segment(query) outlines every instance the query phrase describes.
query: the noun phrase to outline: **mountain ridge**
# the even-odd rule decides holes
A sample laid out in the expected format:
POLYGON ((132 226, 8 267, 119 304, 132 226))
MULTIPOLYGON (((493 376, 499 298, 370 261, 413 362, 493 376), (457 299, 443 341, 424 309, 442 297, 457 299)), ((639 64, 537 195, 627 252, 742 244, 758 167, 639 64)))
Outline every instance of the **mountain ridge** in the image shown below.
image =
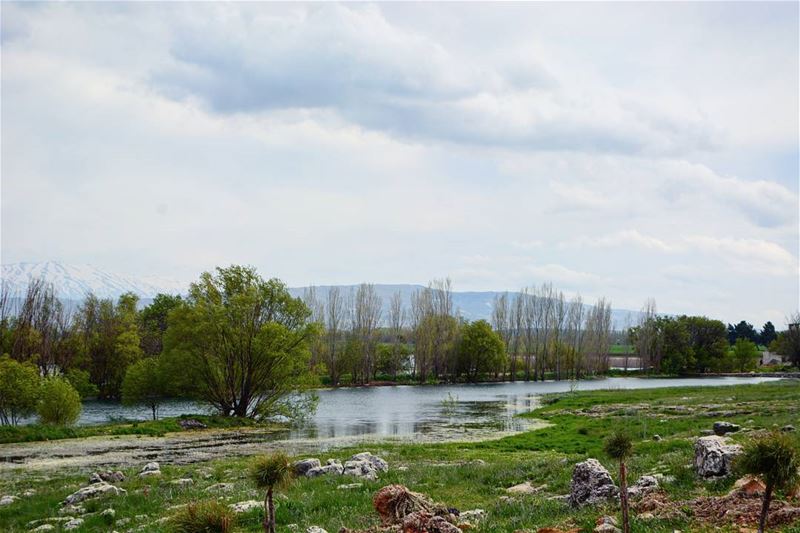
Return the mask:
MULTIPOLYGON (((172 279, 153 276, 127 276, 108 272, 89 265, 67 264, 55 261, 39 262, 28 262, 3 264, 1 278, 5 288, 13 297, 22 298, 31 279, 40 278, 53 284, 59 298, 70 303, 71 308, 91 293, 102 298, 116 298, 127 291, 139 295, 141 305, 147 305, 157 293, 185 294, 189 284, 172 279)), ((517 291, 454 291, 453 296, 454 307, 462 317, 469 320, 490 319, 493 299, 503 293, 513 294, 517 291)), ((410 308, 411 294, 425 286, 417 284, 373 284, 383 303, 384 317, 388 312, 389 301, 394 292, 400 291, 405 306, 410 308)), ((614 329, 623 328, 638 317, 639 312, 620 309, 612 309, 612 320, 614 329)), ((334 286, 346 292, 357 289, 358 284, 346 285, 320 285, 314 286, 320 298, 325 299, 328 291, 334 286)), ((289 291, 293 296, 302 297, 309 286, 303 287, 289 287, 289 291)))

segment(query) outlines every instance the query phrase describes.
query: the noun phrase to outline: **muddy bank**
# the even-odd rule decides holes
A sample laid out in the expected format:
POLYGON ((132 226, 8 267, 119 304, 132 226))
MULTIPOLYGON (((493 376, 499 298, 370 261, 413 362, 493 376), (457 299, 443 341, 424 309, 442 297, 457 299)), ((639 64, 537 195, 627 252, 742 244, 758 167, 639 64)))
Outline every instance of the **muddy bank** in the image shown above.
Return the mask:
POLYGON ((207 430, 168 434, 162 437, 128 436, 94 437, 41 442, 6 444, 0 445, 0 472, 21 469, 28 471, 67 468, 81 468, 92 469, 141 465, 149 461, 156 461, 163 464, 186 464, 226 457, 254 455, 272 449, 280 448, 293 455, 321 452, 336 448, 367 442, 441 442, 490 440, 545 426, 543 421, 525 420, 519 431, 498 431, 492 428, 470 428, 462 426, 442 429, 435 432, 404 437, 390 438, 377 435, 364 435, 348 437, 304 439, 289 438, 289 431, 248 429, 244 430, 207 430))

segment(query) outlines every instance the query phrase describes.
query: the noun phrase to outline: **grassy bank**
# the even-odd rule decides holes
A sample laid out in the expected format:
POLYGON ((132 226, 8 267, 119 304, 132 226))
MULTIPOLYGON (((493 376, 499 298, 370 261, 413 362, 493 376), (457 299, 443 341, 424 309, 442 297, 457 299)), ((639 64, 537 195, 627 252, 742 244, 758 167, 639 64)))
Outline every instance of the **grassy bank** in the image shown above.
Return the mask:
MULTIPOLYGON (((400 483, 460 510, 482 508, 488 513, 478 529, 482 532, 534 531, 544 526, 578 527, 590 532, 598 515, 619 513, 615 505, 575 510, 550 497, 567 493, 573 464, 590 456, 598 458, 614 473, 614 466, 600 451, 604 437, 623 425, 634 435, 635 445, 629 471, 632 480, 643 474, 658 473, 668 476, 662 487, 674 499, 726 493, 734 481, 730 479, 711 483, 698 480, 690 469, 693 439, 720 418, 741 424, 745 430, 732 436, 733 440, 745 440, 749 430, 798 423, 800 380, 753 385, 564 393, 547 397, 546 404, 529 415, 550 421, 551 427, 498 440, 471 444, 407 445, 385 444, 363 446, 316 455, 323 460, 332 457, 345 460, 351 453, 367 449, 389 460, 391 470, 374 483, 340 476, 298 480, 277 499, 278 531, 289 531, 288 526, 295 523, 301 532, 311 525, 321 526, 333 533, 341 527, 364 528, 379 522, 370 502, 375 491, 389 483, 400 483), (540 494, 505 501, 505 488, 524 481, 548 487, 540 494), (362 487, 339 490, 339 485, 359 481, 362 487)), ((246 477, 247 458, 232 458, 186 466, 162 466, 162 477, 139 479, 134 468, 125 471, 129 479, 120 485, 128 491, 127 496, 91 501, 85 507, 91 513, 111 507, 117 511, 113 520, 94 513, 85 517, 84 527, 75 531, 124 531, 139 527, 148 532, 170 531, 159 519, 174 513, 171 507, 210 497, 228 503, 262 498, 246 477), (194 484, 182 488, 169 481, 188 476, 194 484), (233 484, 228 491, 209 491, 209 487, 220 482, 233 484)), ((17 471, 0 479, 0 494, 19 494, 32 489, 36 493, 0 509, 0 528, 4 531, 29 531, 28 521, 57 515, 60 500, 84 484, 89 472, 66 470, 44 476, 17 471)), ((739 532, 738 525, 719 528, 695 522, 690 516, 672 520, 633 521, 634 532, 711 531, 739 532)), ((239 531, 260 532, 261 511, 255 510, 240 516, 239 531)), ((800 533, 800 523, 780 529, 786 533, 800 533)))
POLYGON ((198 420, 210 428, 225 429, 257 426, 262 427, 268 427, 253 420, 229 417, 202 415, 183 415, 179 417, 166 418, 154 421, 125 421, 94 425, 68 427, 37 424, 14 426, 0 426, 0 443, 28 442, 99 436, 129 435, 162 436, 168 433, 185 431, 178 422, 188 419, 198 420))

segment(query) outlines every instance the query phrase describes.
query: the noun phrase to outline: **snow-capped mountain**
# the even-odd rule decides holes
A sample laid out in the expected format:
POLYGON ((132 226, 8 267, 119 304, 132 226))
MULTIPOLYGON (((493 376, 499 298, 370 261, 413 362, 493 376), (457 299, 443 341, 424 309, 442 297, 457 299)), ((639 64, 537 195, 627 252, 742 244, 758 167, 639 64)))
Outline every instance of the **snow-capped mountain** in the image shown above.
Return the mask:
MULTIPOLYGON (((159 293, 176 294, 186 294, 189 283, 155 276, 143 277, 125 276, 104 271, 90 265, 75 265, 49 261, 40 263, 19 263, 2 265, 2 281, 12 297, 22 297, 31 279, 42 279, 54 285, 57 295, 65 302, 78 303, 90 293, 102 298, 116 298, 123 293, 132 292, 140 297, 140 307, 149 304, 151 299, 159 293)), ((454 309, 467 320, 490 319, 494 298, 500 292, 492 291, 463 292, 453 291, 454 309)), ((410 308, 412 294, 423 287, 421 285, 403 284, 375 284, 375 290, 382 300, 384 316, 388 316, 390 299, 395 292, 400 292, 405 308, 410 308)), ((611 314, 614 327, 620 329, 631 325, 638 316, 639 312, 614 309, 611 314)), ((318 298, 324 300, 331 286, 320 286, 316 288, 318 298)), ((303 297, 306 287, 288 288, 292 296, 303 297)), ((340 289, 346 294, 356 290, 356 285, 341 285, 340 289)))
POLYGON ((132 292, 143 298, 151 298, 159 293, 169 293, 173 294, 186 292, 188 284, 174 280, 154 276, 146 277, 136 277, 124 276, 103 271, 90 265, 76 265, 50 261, 38 263, 18 263, 2 265, 2 280, 10 294, 19 296, 23 295, 31 279, 41 279, 53 284, 58 297, 65 300, 81 300, 89 293, 104 298, 115 298, 126 292, 132 292))

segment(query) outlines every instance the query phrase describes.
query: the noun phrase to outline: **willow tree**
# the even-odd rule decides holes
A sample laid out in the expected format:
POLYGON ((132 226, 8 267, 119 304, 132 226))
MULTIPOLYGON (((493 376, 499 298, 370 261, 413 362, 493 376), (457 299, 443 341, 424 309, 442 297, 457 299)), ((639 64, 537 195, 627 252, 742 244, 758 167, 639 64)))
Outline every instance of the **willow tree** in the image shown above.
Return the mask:
POLYGON ((317 329, 310 319, 311 312, 301 299, 292 297, 282 282, 276 279, 263 280, 252 267, 232 266, 227 268, 217 268, 215 273, 203 273, 198 282, 191 284, 188 298, 169 315, 164 347, 175 379, 183 378, 184 384, 198 398, 210 404, 223 414, 244 417, 281 415, 291 394, 309 385, 309 342, 317 329))

